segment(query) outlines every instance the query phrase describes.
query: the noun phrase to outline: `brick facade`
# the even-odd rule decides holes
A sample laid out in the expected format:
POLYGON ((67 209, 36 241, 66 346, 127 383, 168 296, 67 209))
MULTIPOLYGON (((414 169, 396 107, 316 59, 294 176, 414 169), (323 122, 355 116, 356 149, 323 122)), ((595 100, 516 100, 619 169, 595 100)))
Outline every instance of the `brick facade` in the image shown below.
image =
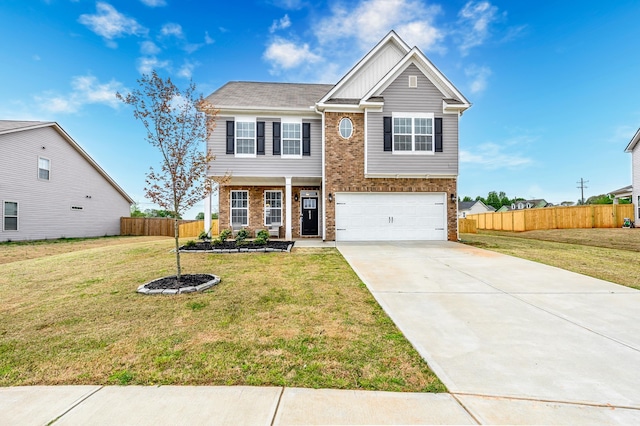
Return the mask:
MULTIPOLYGON (((364 178, 364 113, 339 113, 325 112, 325 159, 326 163, 325 174, 325 194, 341 192, 446 192, 448 241, 457 241, 457 209, 456 202, 450 202, 448 194, 456 194, 457 182, 456 178, 436 179, 384 178, 364 178), (338 128, 340 120, 345 117, 350 118, 353 123, 353 135, 347 140, 342 138, 339 133, 338 128)), ((335 204, 325 196, 324 201, 326 205, 326 240, 335 240, 335 204)))

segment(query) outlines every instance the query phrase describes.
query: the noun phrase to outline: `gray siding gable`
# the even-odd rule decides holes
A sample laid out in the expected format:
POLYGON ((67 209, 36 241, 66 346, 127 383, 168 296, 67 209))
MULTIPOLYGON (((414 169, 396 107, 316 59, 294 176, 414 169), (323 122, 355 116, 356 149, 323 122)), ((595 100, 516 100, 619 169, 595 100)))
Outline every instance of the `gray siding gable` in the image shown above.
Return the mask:
POLYGON ((384 107, 382 112, 367 112, 367 166, 366 173, 371 175, 382 174, 433 175, 458 176, 458 114, 443 114, 443 100, 445 96, 415 65, 411 64, 381 94, 384 100, 384 107), (399 155, 383 151, 383 117, 390 116, 395 112, 433 113, 436 118, 442 118, 443 124, 443 152, 438 152, 433 155, 399 155), (417 76, 417 88, 409 88, 409 76, 417 76))

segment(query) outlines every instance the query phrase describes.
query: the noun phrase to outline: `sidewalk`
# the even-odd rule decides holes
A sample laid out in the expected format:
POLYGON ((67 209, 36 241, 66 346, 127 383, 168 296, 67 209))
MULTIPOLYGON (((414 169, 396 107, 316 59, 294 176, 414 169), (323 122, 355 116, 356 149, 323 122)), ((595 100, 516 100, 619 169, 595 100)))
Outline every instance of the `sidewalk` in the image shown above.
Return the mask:
POLYGON ((36 386, 0 388, 0 424, 5 425, 116 425, 285 425, 308 424, 477 424, 452 395, 446 394, 407 393, 267 387, 151 386, 36 386))

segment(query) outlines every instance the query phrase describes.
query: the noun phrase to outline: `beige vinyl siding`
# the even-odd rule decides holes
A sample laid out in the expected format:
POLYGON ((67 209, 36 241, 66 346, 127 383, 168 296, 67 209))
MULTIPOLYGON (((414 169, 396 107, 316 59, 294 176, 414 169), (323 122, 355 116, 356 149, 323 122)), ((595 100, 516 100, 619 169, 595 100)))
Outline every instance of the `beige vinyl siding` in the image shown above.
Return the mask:
POLYGON ((0 202, 9 201, 18 201, 18 231, 3 231, 0 226, 0 241, 16 240, 53 239, 63 237, 85 237, 111 235, 118 235, 120 231, 120 216, 130 216, 129 202, 52 127, 34 129, 0 135, 0 190, 0 202), (38 179, 38 157, 45 157, 50 160, 50 177, 49 181, 38 179), (72 207, 82 207, 82 210, 73 210, 72 207))
POLYGON ((458 114, 444 114, 442 104, 443 95, 417 67, 412 64, 382 93, 384 100, 384 110, 380 113, 367 112, 367 174, 411 174, 458 175, 458 114), (441 117, 443 121, 443 152, 437 152, 432 155, 399 155, 383 151, 383 117, 391 116, 393 112, 420 113, 434 113, 435 117, 441 117), (417 76, 417 88, 409 88, 409 75, 417 76))
POLYGON ((254 158, 239 158, 232 154, 226 154, 226 121, 235 119, 233 117, 220 115, 217 119, 217 125, 207 144, 208 149, 215 155, 215 159, 211 164, 210 174, 214 176, 221 176, 227 173, 237 177, 281 177, 285 176, 308 177, 322 177, 322 138, 321 120, 302 119, 302 123, 310 123, 311 139, 311 155, 300 158, 283 158, 279 155, 273 155, 273 122, 281 122, 285 118, 275 117, 258 117, 256 121, 265 121, 265 155, 258 155, 254 158))

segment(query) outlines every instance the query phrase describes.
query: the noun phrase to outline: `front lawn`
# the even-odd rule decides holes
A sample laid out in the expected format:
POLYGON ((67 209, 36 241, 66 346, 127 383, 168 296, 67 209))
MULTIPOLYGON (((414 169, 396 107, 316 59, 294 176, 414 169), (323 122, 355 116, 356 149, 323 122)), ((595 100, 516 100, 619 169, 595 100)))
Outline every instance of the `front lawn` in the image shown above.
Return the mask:
POLYGON ((28 244, 0 244, 4 264, 0 264, 0 314, 0 385, 115 384, 244 385, 383 390, 414 392, 447 390, 378 305, 336 249, 294 248, 293 253, 209 254, 185 254, 181 256, 184 273, 213 273, 222 277, 222 282, 209 292, 176 296, 146 296, 135 293, 137 286, 150 280, 174 273, 173 240, 164 238, 128 237, 122 238, 40 243, 32 247, 28 244))
POLYGON ((460 238, 464 243, 562 268, 568 270, 634 288, 640 289, 640 229, 565 229, 561 230, 531 231, 518 233, 493 231, 481 231, 477 234, 461 234, 460 238))

